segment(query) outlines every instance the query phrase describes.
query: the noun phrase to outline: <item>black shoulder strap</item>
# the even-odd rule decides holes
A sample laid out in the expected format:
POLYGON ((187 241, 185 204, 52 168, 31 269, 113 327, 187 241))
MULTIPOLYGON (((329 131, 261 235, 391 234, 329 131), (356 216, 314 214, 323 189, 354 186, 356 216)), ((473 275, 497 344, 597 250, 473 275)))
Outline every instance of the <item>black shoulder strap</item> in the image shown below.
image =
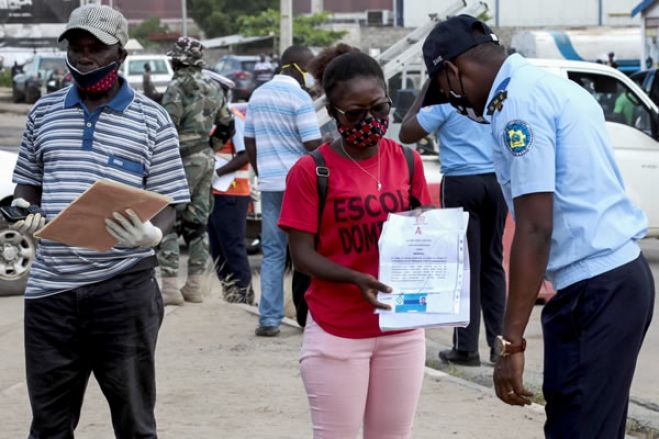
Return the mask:
POLYGON ((328 179, 330 174, 330 170, 326 165, 324 158, 317 148, 309 153, 314 159, 316 166, 315 170, 316 176, 319 201, 318 208, 318 226, 315 241, 316 247, 318 244, 318 239, 320 231, 322 216, 328 192, 328 179))
POLYGON ((414 152, 411 148, 400 145, 403 151, 405 157, 408 170, 409 181, 410 183, 409 190, 409 194, 410 210, 419 207, 421 204, 416 197, 412 196, 412 184, 414 177, 414 152))

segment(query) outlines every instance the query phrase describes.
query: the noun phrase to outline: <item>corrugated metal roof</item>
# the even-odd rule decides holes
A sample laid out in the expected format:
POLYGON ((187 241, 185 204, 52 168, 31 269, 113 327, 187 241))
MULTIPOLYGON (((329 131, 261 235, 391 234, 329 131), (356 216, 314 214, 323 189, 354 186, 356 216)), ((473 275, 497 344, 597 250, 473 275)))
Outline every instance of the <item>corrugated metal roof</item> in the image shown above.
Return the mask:
POLYGON ((213 38, 201 41, 204 46, 208 49, 231 46, 236 45, 247 44, 253 42, 267 40, 273 38, 270 36, 250 37, 246 37, 239 34, 230 35, 221 37, 213 38))

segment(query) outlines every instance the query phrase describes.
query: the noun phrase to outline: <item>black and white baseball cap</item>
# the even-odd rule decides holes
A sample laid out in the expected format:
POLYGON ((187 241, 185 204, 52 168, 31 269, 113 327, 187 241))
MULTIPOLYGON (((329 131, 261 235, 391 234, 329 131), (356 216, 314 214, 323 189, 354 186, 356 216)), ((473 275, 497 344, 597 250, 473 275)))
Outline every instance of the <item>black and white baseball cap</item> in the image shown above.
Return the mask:
POLYGON ((118 11, 106 5, 89 4, 79 7, 72 11, 64 32, 59 36, 58 41, 65 39, 69 31, 77 29, 87 31, 104 44, 109 45, 119 44, 124 47, 128 39, 128 23, 124 16, 118 11))

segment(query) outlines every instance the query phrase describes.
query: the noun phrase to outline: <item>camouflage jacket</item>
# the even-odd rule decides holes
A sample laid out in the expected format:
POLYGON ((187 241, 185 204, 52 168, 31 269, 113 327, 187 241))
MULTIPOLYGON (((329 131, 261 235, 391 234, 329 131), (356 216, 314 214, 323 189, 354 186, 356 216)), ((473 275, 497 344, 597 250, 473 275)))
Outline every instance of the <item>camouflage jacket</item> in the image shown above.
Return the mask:
POLYGON ((178 70, 163 96, 162 105, 169 114, 178 131, 181 155, 186 156, 202 150, 209 145, 209 133, 214 124, 221 125, 228 125, 232 119, 222 88, 214 80, 202 77, 201 69, 193 67, 187 67, 178 70))

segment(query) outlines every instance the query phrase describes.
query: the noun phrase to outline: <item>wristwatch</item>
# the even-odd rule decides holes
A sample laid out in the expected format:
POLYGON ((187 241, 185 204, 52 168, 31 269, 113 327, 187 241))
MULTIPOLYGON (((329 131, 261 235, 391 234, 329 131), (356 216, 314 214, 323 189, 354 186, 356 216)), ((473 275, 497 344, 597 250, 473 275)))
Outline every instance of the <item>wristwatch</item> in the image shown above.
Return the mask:
POLYGON ((521 344, 515 344, 505 339, 502 335, 496 336, 495 345, 495 351, 502 357, 506 357, 512 354, 524 352, 526 348, 526 341, 523 337, 521 344))

